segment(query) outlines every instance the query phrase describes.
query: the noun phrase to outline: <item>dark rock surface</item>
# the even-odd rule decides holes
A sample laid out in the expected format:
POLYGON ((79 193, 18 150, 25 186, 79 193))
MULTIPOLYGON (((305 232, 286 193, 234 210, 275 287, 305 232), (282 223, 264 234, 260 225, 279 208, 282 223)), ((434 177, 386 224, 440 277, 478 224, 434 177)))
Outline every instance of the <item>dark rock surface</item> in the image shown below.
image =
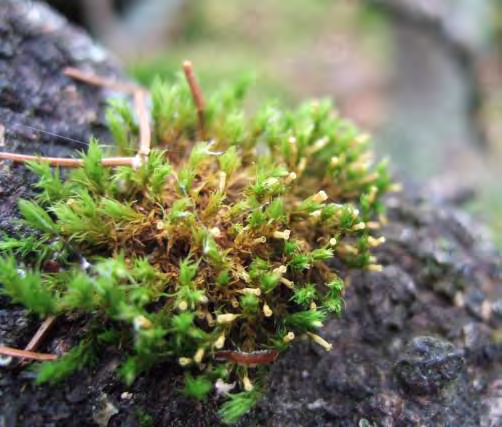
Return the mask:
POLYGON ((454 345, 439 338, 426 336, 420 336, 413 339, 409 344, 398 361, 395 366, 395 374, 400 381, 402 388, 410 393, 414 393, 418 395, 430 395, 438 392, 450 383, 456 380, 465 370, 465 364, 462 350, 456 349, 454 345))
MULTIPOLYGON (((64 68, 70 66, 104 75, 117 75, 120 69, 107 52, 92 42, 86 34, 69 26, 65 20, 38 2, 27 1, 1 0, 0 5, 0 149, 4 151, 51 156, 67 156, 85 148, 90 135, 105 136, 105 130, 102 114, 105 98, 100 89, 75 82, 63 74, 64 68)), ((0 213, 0 229, 8 228, 17 199, 26 193, 29 180, 25 168, 1 164, 0 195, 2 202, 0 213)))
MULTIPOLYGON (((500 297, 502 274, 501 262, 474 222, 454 209, 430 205, 426 200, 406 195, 388 199, 389 224, 383 232, 388 240, 376 253, 385 268, 382 273, 346 272, 349 279, 344 314, 326 325, 322 335, 334 345, 330 353, 302 340, 273 366, 267 395, 256 409, 240 423, 244 426, 502 426, 502 385, 501 302, 491 302, 500 297)), ((5 128, 5 150, 66 156, 82 145, 43 134, 15 124, 42 128, 53 133, 85 141, 89 134, 102 132, 103 94, 95 88, 75 83, 62 75, 61 70, 68 64, 90 69, 102 75, 118 73, 112 62, 83 35, 37 4, 26 10, 21 3, 11 1, 0 4, 0 122, 5 128)), ((97 425, 120 426, 154 425, 165 426, 219 426, 215 411, 218 402, 214 398, 203 404, 194 403, 177 394, 183 375, 179 367, 167 364, 157 367, 128 388, 112 372, 120 360, 120 353, 104 354, 101 363, 53 387, 36 387, 30 369, 14 369, 2 359, 6 367, 0 369, 0 426, 74 426, 97 425)), ((2 164, 0 175, 0 230, 10 230, 17 198, 31 191, 29 175, 24 168, 2 164)), ((0 299, 0 343, 23 348, 41 321, 0 299)), ((60 318, 41 351, 72 347, 82 325, 60 318)))
POLYGON ((386 267, 382 273, 349 273, 351 284, 347 290, 345 311, 341 318, 332 320, 325 330, 324 337, 334 344, 329 354, 307 343, 301 344, 275 365, 268 397, 254 416, 262 425, 397 426, 439 425, 444 426, 497 426, 502 424, 501 411, 502 347, 495 338, 502 322, 486 295, 499 296, 501 281, 501 259, 494 255, 478 226, 454 209, 429 205, 428 201, 402 196, 388 199, 390 223, 383 232, 387 237, 387 243, 378 249, 378 257, 386 267), (473 294, 477 295, 475 305, 471 299, 473 294))

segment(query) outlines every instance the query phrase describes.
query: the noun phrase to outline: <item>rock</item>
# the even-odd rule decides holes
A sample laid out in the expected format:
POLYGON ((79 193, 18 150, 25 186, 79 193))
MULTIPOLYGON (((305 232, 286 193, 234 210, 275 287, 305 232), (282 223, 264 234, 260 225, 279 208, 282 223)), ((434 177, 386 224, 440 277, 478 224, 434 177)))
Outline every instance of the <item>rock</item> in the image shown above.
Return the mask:
POLYGON ((380 425, 387 427, 394 426, 404 410, 404 399, 395 392, 385 392, 373 396, 365 402, 365 407, 360 410, 372 419, 377 418, 380 420, 380 425))
MULTIPOLYGON (((426 202, 427 198, 408 191, 388 200, 389 225, 382 232, 388 241, 376 251, 377 258, 385 267, 382 273, 343 271, 350 284, 346 289, 344 314, 328 321, 322 335, 334 345, 332 351, 327 352, 301 339, 273 365, 266 395, 255 410, 241 421, 240 426, 262 426, 446 425, 455 426, 500 425, 500 384, 502 360, 500 304, 489 303, 502 284, 502 264, 474 222, 458 221, 459 212, 450 207, 426 202), (487 317, 488 305, 495 314, 487 317)), ((104 51, 35 0, 28 14, 25 3, 11 0, 0 2, 0 120, 5 127, 4 149, 28 153, 40 153, 64 156, 82 148, 82 144, 27 128, 32 126, 84 142, 92 132, 104 137, 102 111, 106 94, 96 88, 73 82, 60 72, 66 65, 78 66, 102 75, 120 75, 120 70, 104 51)), ((140 376, 124 393, 124 386, 112 369, 122 356, 118 351, 100 355, 102 364, 82 370, 54 387, 34 386, 32 372, 0 369, 0 425, 95 425, 94 419, 107 426, 137 425, 147 421, 153 425, 186 426, 218 426, 218 398, 213 396, 201 405, 178 394, 184 371, 175 364, 165 363, 140 376)), ((17 199, 32 193, 31 176, 24 167, 7 165, 0 173, 0 230, 13 230, 17 199)), ((0 341, 6 345, 25 346, 40 321, 0 297, 0 341)), ((58 324, 42 350, 54 350, 64 344, 74 345, 85 319, 58 319, 58 324)))
POLYGON ((99 397, 94 409, 93 415, 93 419, 99 427, 107 427, 112 417, 119 413, 119 411, 115 405, 109 400, 107 395, 103 393, 99 397))
POLYGON ((397 266, 387 266, 382 273, 355 273, 353 280, 361 281, 358 291, 365 296, 367 300, 368 310, 363 313, 362 321, 374 326, 367 330, 366 338, 369 340, 379 340, 384 332, 391 329, 398 330, 404 329, 408 314, 407 315, 408 308, 415 299, 416 290, 416 286, 412 278, 405 272, 397 266))
POLYGON ((83 384, 79 384, 66 394, 66 398, 69 403, 78 403, 84 401, 88 396, 87 386, 83 384))
POLYGON ((27 310, 21 309, 7 310, 1 309, 2 305, 0 305, 0 342, 7 346, 18 345, 22 337, 23 332, 30 324, 27 310))
MULTIPOLYGON (((496 415, 485 415, 485 404, 494 407, 495 392, 490 393, 489 383, 502 375, 497 362, 502 360, 500 351, 492 340, 500 324, 493 318, 489 321, 482 318, 464 305, 456 305, 453 297, 443 291, 439 283, 452 283, 455 287, 455 292, 467 301, 470 293, 484 292, 488 298, 500 285, 500 259, 486 251, 486 241, 478 239, 478 226, 469 226, 459 234, 458 227, 445 227, 458 215, 454 209, 444 206, 438 207, 424 202, 422 198, 407 194, 388 202, 389 224, 382 232, 387 238, 387 243, 378 249, 378 259, 386 266, 382 273, 353 272, 350 276, 350 284, 347 290, 343 315, 326 326, 325 337, 334 345, 331 353, 313 351, 306 345, 288 353, 273 369, 270 392, 253 417, 253 421, 266 420, 268 425, 357 425, 363 419, 374 425, 456 425, 468 427, 481 424, 482 417, 497 425, 496 415), (306 398, 310 402, 323 401, 323 417, 317 424, 306 416, 302 404, 306 398), (452 256, 440 258, 444 239, 448 241, 452 256), (302 373, 294 373, 301 366, 302 373)), ((496 407, 490 414, 498 414, 496 407)))
POLYGON ((489 43, 489 28, 482 24, 487 21, 492 11, 491 5, 489 0, 481 0, 474 2, 467 0, 452 1, 448 0, 437 0, 433 2, 429 2, 421 0, 377 0, 373 3, 390 8, 396 13, 405 14, 416 21, 434 24, 446 35, 443 36, 450 39, 452 43, 456 43, 460 45, 465 49, 474 50, 480 50, 489 43))
POLYGON ((394 369, 397 377, 402 384, 404 389, 409 393, 425 395, 434 393, 440 390, 452 381, 459 377, 465 368, 465 364, 462 351, 456 349, 454 345, 441 339, 428 336, 421 336, 413 339, 406 348, 403 354, 394 369))
POLYGON ((333 360, 332 368, 327 373, 324 384, 327 389, 344 395, 357 401, 363 400, 365 398, 374 394, 375 390, 379 390, 381 380, 380 371, 378 365, 370 362, 379 356, 375 353, 366 355, 366 351, 356 347, 352 348, 347 348, 337 352, 339 360, 333 360))
POLYGON ((495 176, 496 170, 488 171, 481 151, 489 148, 490 142, 483 123, 479 118, 479 111, 483 110, 484 94, 482 69, 491 40, 489 25, 480 24, 488 21, 493 13, 493 3, 488 0, 436 0, 432 1, 416 0, 368 0, 364 2, 382 13, 388 23, 389 41, 393 46, 393 61, 388 61, 391 70, 388 80, 389 88, 385 95, 389 110, 386 122, 378 131, 376 140, 383 154, 391 154, 408 178, 413 177, 421 182, 427 182, 429 194, 452 199, 461 199, 471 191, 484 191, 487 172, 495 176))
MULTIPOLYGON (((0 123, 2 127, 3 143, 2 150, 26 154, 39 154, 51 156, 73 156, 77 150, 84 150, 91 135, 106 138, 103 114, 106 96, 101 89, 73 81, 62 73, 64 68, 70 66, 107 76, 120 75, 119 68, 110 54, 97 45, 84 33, 70 26, 65 20, 38 1, 3 0, 0 4, 0 35, 2 50, 0 54, 0 123)), ((31 176, 24 167, 13 166, 6 162, 0 162, 0 192, 2 199, 0 210, 0 230, 12 230, 13 224, 12 219, 15 215, 17 200, 28 195, 30 191, 31 176)))

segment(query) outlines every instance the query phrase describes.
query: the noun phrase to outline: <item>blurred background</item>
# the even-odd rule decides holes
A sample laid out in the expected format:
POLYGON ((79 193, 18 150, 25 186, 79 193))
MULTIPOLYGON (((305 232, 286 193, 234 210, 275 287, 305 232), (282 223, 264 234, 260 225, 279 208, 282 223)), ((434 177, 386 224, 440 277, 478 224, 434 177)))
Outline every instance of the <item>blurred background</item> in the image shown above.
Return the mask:
POLYGON ((249 109, 272 96, 291 108, 308 97, 331 97, 340 111, 374 135, 378 156, 391 158, 395 171, 408 185, 426 189, 429 197, 452 201, 479 215, 489 224, 498 243, 502 247, 502 0, 72 0, 51 0, 51 4, 76 23, 87 28, 93 36, 119 56, 132 76, 147 85, 157 74, 168 79, 178 72, 183 59, 192 60, 205 90, 209 91, 220 84, 251 74, 255 79, 250 96, 249 109))

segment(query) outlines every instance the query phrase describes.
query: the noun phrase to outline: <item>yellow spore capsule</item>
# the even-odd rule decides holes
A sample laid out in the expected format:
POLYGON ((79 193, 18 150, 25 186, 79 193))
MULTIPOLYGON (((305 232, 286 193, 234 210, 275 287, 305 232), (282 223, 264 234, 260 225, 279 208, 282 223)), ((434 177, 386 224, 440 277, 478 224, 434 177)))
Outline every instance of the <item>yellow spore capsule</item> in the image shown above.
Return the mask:
POLYGON ((356 224, 352 227, 352 231, 360 231, 366 229, 366 224, 363 222, 361 222, 356 224))
POLYGON ((285 230, 283 231, 276 231, 273 233, 273 237, 277 239, 281 239, 286 241, 289 240, 289 239, 291 232, 290 230, 285 230))
POLYGON ((261 289, 257 288, 246 288, 239 290, 239 293, 246 294, 251 294, 256 296, 260 296, 261 294, 261 289))
POLYGON ((306 332, 310 339, 311 339, 316 343, 322 347, 327 351, 330 351, 332 348, 333 347, 331 343, 328 342, 318 335, 315 334, 310 332, 306 332))
POLYGON ((368 239, 368 243, 370 247, 376 247, 384 243, 385 243, 386 240, 384 236, 378 237, 380 238, 375 238, 371 236, 369 236, 368 239))
POLYGON ((322 211, 321 210, 317 210, 313 212, 309 215, 312 217, 316 219, 319 219, 322 213, 322 211))
POLYGON ((400 183, 394 183, 389 186, 389 191, 392 192, 401 192, 403 189, 403 185, 400 183))
POLYGON ((283 342, 288 343, 289 343, 294 340, 295 336, 294 332, 289 331, 283 338, 283 342))
POLYGON ((285 179, 285 183, 287 184, 291 184, 297 177, 297 174, 293 172, 290 172, 285 179))
POLYGON ((273 312, 268 304, 265 303, 263 306, 263 312, 266 318, 267 317, 271 317, 273 314, 273 312))
POLYGON ((222 349, 225 343, 225 339, 226 339, 224 334, 221 334, 215 342, 214 345, 216 349, 222 349))
POLYGON ((367 228, 371 230, 377 230, 381 228, 381 224, 379 222, 373 221, 371 221, 366 223, 367 228))
POLYGON ((264 184, 268 187, 270 187, 274 186, 279 183, 279 180, 276 178, 272 177, 265 180, 264 184))
POLYGON ((327 145, 329 141, 328 138, 324 137, 315 142, 310 148, 309 151, 310 154, 313 154, 317 152, 323 148, 327 145))
POLYGON ((326 192, 321 190, 313 196, 312 195, 312 200, 316 203, 321 203, 325 202, 328 198, 328 196, 326 192))
POLYGON ((218 227, 214 227, 210 229, 209 232, 212 236, 217 238, 221 236, 221 231, 218 227))
POLYGON ((236 320, 239 316, 239 315, 231 313, 228 313, 224 314, 218 314, 216 320, 218 324, 227 324, 231 323, 236 320))
POLYGON ((212 313, 207 313, 206 316, 206 320, 208 324, 208 326, 212 327, 213 325, 214 327, 215 321, 212 315, 210 314, 212 313))
POLYGON ((370 135, 366 133, 361 133, 363 134, 359 134, 354 140, 356 143, 360 144, 364 144, 368 142, 371 138, 371 136, 370 135))
POLYGON ((135 317, 133 321, 134 329, 138 331, 142 329, 142 330, 149 329, 153 326, 152 322, 144 316, 140 315, 135 317))
POLYGON ((227 175, 224 171, 220 171, 218 175, 219 180, 218 184, 218 188, 220 192, 223 192, 226 186, 227 176, 227 175))
POLYGON ((376 186, 371 186, 370 191, 368 195, 368 200, 370 203, 374 203, 378 190, 376 186))
POLYGON ((194 362, 198 364, 200 364, 201 363, 205 353, 205 351, 203 348, 199 348, 193 358, 194 362))
POLYGON ((294 288, 294 282, 291 281, 283 277, 281 277, 280 280, 280 282, 289 288, 292 289, 294 288))
POLYGON ((307 165, 307 160, 304 156, 300 161, 298 165, 298 173, 302 174, 304 171, 307 165))
POLYGON ((243 387, 245 391, 252 391, 254 387, 253 386, 248 376, 246 374, 242 380, 243 387))
POLYGON ((192 359, 185 357, 181 357, 178 360, 178 364, 179 362, 180 366, 187 366, 191 364, 192 363, 192 359))
POLYGON ((287 267, 285 265, 281 265, 273 270, 273 274, 274 273, 278 275, 282 275, 286 273, 287 271, 287 267))

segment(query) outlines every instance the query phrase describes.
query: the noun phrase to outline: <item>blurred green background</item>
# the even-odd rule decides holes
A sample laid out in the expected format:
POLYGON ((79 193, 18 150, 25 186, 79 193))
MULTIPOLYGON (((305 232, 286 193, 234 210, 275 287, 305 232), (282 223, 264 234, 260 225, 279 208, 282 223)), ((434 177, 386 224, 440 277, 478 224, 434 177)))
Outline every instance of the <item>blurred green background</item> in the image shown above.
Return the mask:
POLYGON ((132 76, 147 86, 155 76, 170 78, 179 71, 182 60, 191 59, 206 92, 221 84, 248 75, 254 78, 249 103, 250 110, 265 99, 276 98, 288 106, 294 106, 305 98, 332 97, 341 113, 374 134, 377 155, 391 157, 398 176, 411 186, 426 189, 427 197, 462 204, 489 224, 498 243, 502 247, 502 126, 502 2, 495 0, 136 0, 84 0, 72 2, 53 0, 53 4, 78 23, 87 27, 98 39, 121 57, 132 76))

